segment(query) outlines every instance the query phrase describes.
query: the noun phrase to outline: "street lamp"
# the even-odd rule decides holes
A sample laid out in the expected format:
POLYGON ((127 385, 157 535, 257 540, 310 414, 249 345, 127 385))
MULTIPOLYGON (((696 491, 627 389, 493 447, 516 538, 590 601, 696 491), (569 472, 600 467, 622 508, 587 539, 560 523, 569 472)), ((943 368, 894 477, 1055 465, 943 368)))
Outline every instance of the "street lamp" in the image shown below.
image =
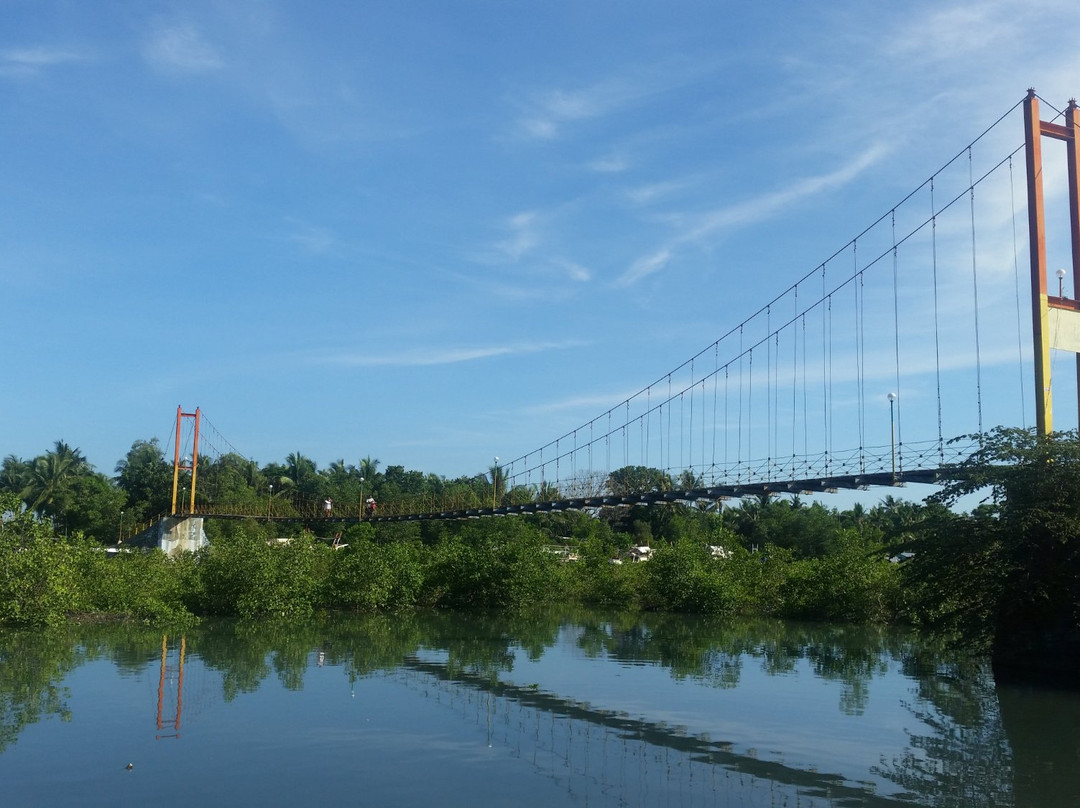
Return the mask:
POLYGON ((359 512, 358 521, 362 521, 364 501, 363 492, 364 477, 361 476, 359 479, 360 487, 359 508, 359 512))
POLYGON ((271 520, 270 519, 271 509, 271 504, 273 493, 273 486, 272 482, 269 486, 269 493, 267 505, 267 521, 271 520))
POLYGON ((498 478, 498 468, 499 456, 494 456, 494 465, 492 474, 493 476, 493 512, 496 507, 498 478))
POLYGON ((1067 273, 1065 269, 1059 268, 1056 272, 1056 277, 1058 278, 1059 286, 1059 292, 1058 297, 1063 299, 1063 281, 1067 273))
POLYGON ((895 403, 897 399, 897 395, 892 392, 888 392, 887 397, 890 404, 890 421, 891 443, 892 473, 895 479, 896 471, 896 455, 895 432, 895 403))
POLYGON ((124 512, 122 509, 120 512, 120 524, 118 534, 118 545, 122 543, 123 537, 123 522, 124 512))

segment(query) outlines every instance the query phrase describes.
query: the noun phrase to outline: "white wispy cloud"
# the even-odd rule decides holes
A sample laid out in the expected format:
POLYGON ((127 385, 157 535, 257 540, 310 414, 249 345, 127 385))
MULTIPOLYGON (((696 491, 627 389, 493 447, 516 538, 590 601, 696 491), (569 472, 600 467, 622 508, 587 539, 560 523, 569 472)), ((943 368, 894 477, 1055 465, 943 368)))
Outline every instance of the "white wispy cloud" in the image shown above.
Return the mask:
POLYGON ((610 156, 598 158, 588 163, 586 167, 590 170, 597 173, 620 173, 626 171, 629 167, 628 162, 624 157, 613 155, 608 155, 610 156))
POLYGON ((90 58, 84 53, 71 49, 40 46, 0 50, 0 76, 28 76, 35 75, 48 68, 66 64, 86 61, 90 58))
POLYGON ((654 202, 660 198, 682 190, 686 186, 686 182, 674 180, 668 180, 639 186, 631 189, 626 192, 628 198, 635 204, 644 205, 654 202))
POLYGON ((584 410, 603 413, 608 408, 616 407, 640 393, 639 388, 628 391, 579 395, 537 404, 524 408, 521 412, 531 415, 540 415, 564 411, 584 410))
POLYGON ((484 346, 438 347, 420 347, 395 353, 379 354, 342 353, 316 359, 318 363, 354 367, 411 367, 455 364, 505 356, 533 354, 556 350, 565 350, 581 346, 577 341, 563 341, 484 346))
POLYGON ((990 47, 1007 46, 1016 35, 1017 13, 1022 10, 1011 3, 1005 5, 980 0, 980 2, 933 9, 928 16, 918 16, 910 20, 908 28, 901 27, 884 41, 891 56, 898 57, 918 53, 922 59, 963 59, 990 47))
POLYGON ((525 255, 537 248, 540 243, 540 238, 538 230, 539 218, 538 214, 534 212, 521 212, 511 217, 505 224, 509 232, 508 237, 498 242, 495 247, 501 255, 515 262, 519 260, 525 255))
POLYGON ((325 255, 332 251, 338 242, 334 232, 325 227, 313 225, 305 225, 299 227, 288 236, 289 240, 301 246, 305 251, 317 255, 325 255))
POLYGON ((640 104, 646 100, 700 78, 711 67, 700 63, 690 64, 673 59, 670 63, 652 65, 623 74, 599 80, 589 85, 575 89, 553 89, 538 93, 527 104, 527 109, 517 122, 519 130, 527 137, 548 140, 557 139, 566 125, 602 117, 640 104))
POLYGON ((618 285, 631 285, 650 275, 654 274, 666 267, 671 257, 671 250, 667 248, 662 248, 651 254, 637 259, 625 273, 619 278, 618 285))
POLYGON ((195 26, 187 23, 163 26, 154 31, 144 45, 142 51, 144 58, 153 65, 165 70, 189 73, 201 73, 221 69, 224 65, 224 61, 218 52, 205 38, 195 26))
POLYGON ((560 269, 565 272, 565 275, 569 280, 580 283, 591 281, 593 273, 586 267, 578 263, 572 261, 561 259, 556 259, 553 263, 560 269))
POLYGON ((663 269, 679 248, 707 240, 723 230, 743 226, 775 217, 797 202, 843 185, 851 181, 884 156, 887 149, 881 144, 867 148, 845 164, 828 173, 809 177, 787 184, 783 189, 700 214, 671 218, 680 223, 680 230, 663 245, 652 252, 635 260, 615 283, 622 286, 631 285, 663 269))

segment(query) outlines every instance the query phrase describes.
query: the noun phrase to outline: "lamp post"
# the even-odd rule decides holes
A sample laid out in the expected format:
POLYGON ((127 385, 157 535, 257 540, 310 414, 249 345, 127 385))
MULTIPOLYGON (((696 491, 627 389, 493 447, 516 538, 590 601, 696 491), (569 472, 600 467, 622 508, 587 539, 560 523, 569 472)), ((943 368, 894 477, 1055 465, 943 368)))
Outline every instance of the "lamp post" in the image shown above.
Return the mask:
POLYGON ((496 507, 498 479, 498 468, 499 456, 494 456, 494 465, 492 473, 493 477, 493 512, 496 507))
POLYGON ((123 537, 123 522, 124 512, 122 509, 120 512, 120 523, 118 533, 118 545, 122 543, 123 537))
POLYGON ((896 471, 896 454, 895 431, 895 402, 897 399, 897 395, 890 391, 887 396, 890 406, 890 422, 891 444, 892 473, 895 479, 896 471))
POLYGON ((1059 288, 1059 292, 1058 297, 1063 299, 1063 281, 1067 273, 1065 269, 1059 268, 1056 272, 1056 277, 1058 278, 1059 288))
POLYGON ((359 479, 360 487, 359 508, 358 515, 358 521, 362 521, 364 505, 363 488, 364 481, 364 477, 361 476, 359 479))
POLYGON ((270 519, 271 509, 271 504, 273 493, 273 486, 272 482, 269 486, 269 492, 267 504, 267 521, 271 520, 270 519))

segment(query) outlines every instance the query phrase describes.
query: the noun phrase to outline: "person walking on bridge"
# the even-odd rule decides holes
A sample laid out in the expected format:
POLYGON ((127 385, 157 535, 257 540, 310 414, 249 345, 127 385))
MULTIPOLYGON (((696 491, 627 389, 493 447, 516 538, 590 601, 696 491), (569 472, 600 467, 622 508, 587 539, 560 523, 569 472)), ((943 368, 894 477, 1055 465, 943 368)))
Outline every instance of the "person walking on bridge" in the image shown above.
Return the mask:
POLYGON ((332 500, 330 497, 326 497, 324 504, 324 513, 326 517, 330 517, 332 509, 332 500))

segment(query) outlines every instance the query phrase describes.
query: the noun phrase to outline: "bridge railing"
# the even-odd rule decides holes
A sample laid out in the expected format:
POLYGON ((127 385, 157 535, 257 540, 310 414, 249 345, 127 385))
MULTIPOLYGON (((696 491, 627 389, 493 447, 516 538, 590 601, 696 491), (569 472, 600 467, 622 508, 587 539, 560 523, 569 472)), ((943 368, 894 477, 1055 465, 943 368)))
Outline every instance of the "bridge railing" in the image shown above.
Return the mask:
MULTIPOLYGON (((806 483, 808 491, 837 487, 859 487, 861 477, 874 475, 879 483, 882 475, 939 470, 962 461, 978 446, 974 440, 951 442, 931 441, 864 447, 852 450, 773 458, 769 457, 729 463, 660 470, 671 480, 671 490, 773 485, 798 490, 798 483, 806 483)), ((452 494, 406 495, 392 501, 380 501, 375 516, 392 518, 418 514, 440 514, 487 510, 510 505, 595 498, 613 494, 608 471, 584 470, 557 480, 543 480, 538 484, 529 484, 510 476, 505 491, 500 491, 497 499, 476 490, 458 491, 452 494)), ((263 501, 229 505, 210 503, 197 504, 194 515, 275 520, 361 520, 370 518, 359 503, 334 502, 328 514, 322 500, 275 497, 263 501)), ((657 489, 630 491, 620 488, 619 495, 647 494, 657 489)))

